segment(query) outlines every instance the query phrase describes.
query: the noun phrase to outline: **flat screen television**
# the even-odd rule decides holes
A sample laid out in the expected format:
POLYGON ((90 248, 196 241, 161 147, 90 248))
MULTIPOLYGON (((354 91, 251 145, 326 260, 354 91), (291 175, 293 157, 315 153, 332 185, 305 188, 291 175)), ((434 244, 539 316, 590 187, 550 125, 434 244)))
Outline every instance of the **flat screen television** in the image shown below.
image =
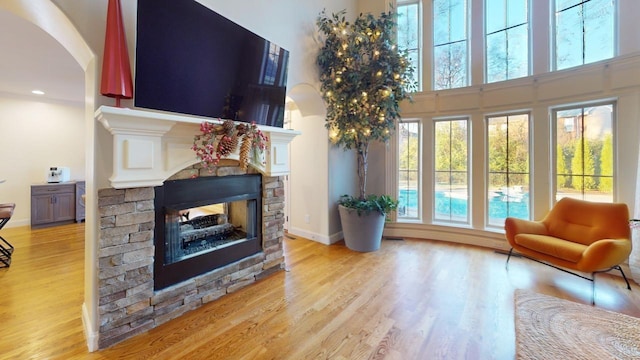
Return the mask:
POLYGON ((279 127, 283 127, 288 60, 288 51, 235 23, 193 0, 138 0, 134 101, 136 107, 216 118, 228 119, 279 127))

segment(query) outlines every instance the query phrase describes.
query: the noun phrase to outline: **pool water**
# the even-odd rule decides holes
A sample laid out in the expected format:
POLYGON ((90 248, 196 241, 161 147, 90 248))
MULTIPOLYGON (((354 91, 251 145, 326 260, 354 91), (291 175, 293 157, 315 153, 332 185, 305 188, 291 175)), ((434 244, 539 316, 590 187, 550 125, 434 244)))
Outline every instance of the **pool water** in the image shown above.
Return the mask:
MULTIPOLYGON (((498 192, 489 200, 489 223, 493 225, 502 225, 503 221, 507 216, 525 219, 529 219, 529 193, 524 193, 520 197, 509 199, 498 192)), ((435 191, 435 219, 458 219, 464 221, 468 218, 468 200, 463 197, 450 196, 450 193, 442 191, 435 191)), ((399 202, 398 216, 408 218, 417 217, 418 211, 418 195, 416 190, 408 189, 401 190, 398 198, 399 202)))

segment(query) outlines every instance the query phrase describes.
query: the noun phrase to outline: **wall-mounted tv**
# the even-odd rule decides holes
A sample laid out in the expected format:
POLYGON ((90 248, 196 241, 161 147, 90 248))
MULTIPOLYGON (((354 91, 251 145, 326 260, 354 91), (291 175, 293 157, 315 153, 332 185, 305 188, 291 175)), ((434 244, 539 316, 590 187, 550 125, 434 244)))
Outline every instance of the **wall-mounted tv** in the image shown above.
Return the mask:
POLYGON ((134 103, 136 107, 261 124, 278 127, 283 127, 288 59, 288 51, 246 29, 193 0, 138 0, 135 73, 134 103))

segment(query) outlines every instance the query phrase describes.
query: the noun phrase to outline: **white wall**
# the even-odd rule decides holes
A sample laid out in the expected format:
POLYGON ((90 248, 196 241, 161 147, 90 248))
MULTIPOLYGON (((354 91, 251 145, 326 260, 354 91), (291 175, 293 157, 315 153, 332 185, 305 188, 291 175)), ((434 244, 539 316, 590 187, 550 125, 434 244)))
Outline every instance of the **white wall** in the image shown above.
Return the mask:
POLYGON ((326 234, 326 225, 327 221, 326 210, 328 205, 327 188, 328 163, 327 159, 328 149, 327 132, 324 128, 324 119, 316 115, 302 117, 299 111, 292 111, 292 127, 302 132, 302 136, 296 137, 291 143, 291 169, 290 182, 291 186, 290 217, 290 233, 306 237, 310 239, 323 242, 323 238, 326 234))
POLYGON ((85 142, 84 109, 82 104, 71 104, 36 102, 30 100, 5 96, 0 98, 0 141, 4 153, 0 159, 0 179, 5 179, 6 183, 0 184, 0 202, 12 202, 17 204, 12 220, 5 226, 10 227, 30 225, 30 185, 46 183, 46 170, 51 166, 66 166, 70 168, 71 180, 84 180, 85 168, 85 142))

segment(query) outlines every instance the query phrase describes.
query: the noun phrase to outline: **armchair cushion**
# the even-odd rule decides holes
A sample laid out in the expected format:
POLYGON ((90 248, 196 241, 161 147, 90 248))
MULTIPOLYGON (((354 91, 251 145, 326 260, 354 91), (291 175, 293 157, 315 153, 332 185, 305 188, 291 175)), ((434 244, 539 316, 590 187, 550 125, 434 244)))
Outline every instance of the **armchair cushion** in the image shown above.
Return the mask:
POLYGON ((525 247, 534 251, 575 263, 579 261, 587 247, 582 244, 546 235, 524 234, 520 234, 515 236, 515 242, 520 246, 525 247))

